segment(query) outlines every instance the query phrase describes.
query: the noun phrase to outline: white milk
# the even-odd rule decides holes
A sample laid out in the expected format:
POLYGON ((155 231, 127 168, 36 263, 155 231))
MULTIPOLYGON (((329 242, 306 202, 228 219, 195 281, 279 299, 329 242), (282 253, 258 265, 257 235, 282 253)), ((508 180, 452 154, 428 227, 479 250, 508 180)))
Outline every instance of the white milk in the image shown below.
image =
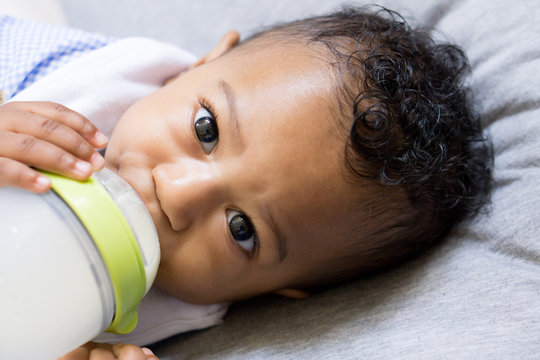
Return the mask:
MULTIPOLYGON (((52 191, 42 195, 12 188, 0 188, 0 359, 55 359, 90 340, 108 328, 115 314, 115 297, 108 271, 94 242, 76 216, 61 198, 52 191)), ((160 256, 156 232, 148 212, 134 191, 121 179, 108 170, 97 175, 124 214, 137 239, 146 270, 146 292, 150 286, 157 270, 160 256)))
POLYGON ((52 193, 37 196, 29 192, 8 188, 1 188, 0 194, 0 359, 54 359, 96 336, 109 326, 114 314, 114 297, 107 273, 101 258, 85 230, 67 206, 63 206, 52 193))

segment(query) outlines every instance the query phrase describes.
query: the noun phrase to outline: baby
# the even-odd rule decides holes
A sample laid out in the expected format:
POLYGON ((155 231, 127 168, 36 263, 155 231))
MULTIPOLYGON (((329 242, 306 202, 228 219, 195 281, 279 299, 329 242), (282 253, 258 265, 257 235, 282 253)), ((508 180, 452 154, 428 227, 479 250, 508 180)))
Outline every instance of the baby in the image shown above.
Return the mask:
MULTIPOLYGON (((147 206, 157 227, 163 257, 156 281, 158 287, 188 303, 208 304, 243 299, 270 292, 300 298, 312 291, 402 262, 440 239, 458 221, 478 211, 488 196, 491 156, 489 141, 483 136, 480 121, 472 111, 468 91, 463 82, 469 68, 465 56, 456 46, 434 43, 426 31, 411 29, 398 14, 381 8, 347 9, 332 14, 278 25, 239 43, 238 32, 228 32, 213 51, 150 95, 139 100, 119 119, 109 140, 85 117, 61 105, 44 102, 13 102, 0 107, 0 186, 16 186, 36 192, 46 191, 51 183, 31 167, 48 170, 83 180, 105 165, 122 176, 134 187, 147 206), (106 147, 105 159, 95 150, 106 147)), ((90 351, 112 352, 118 358, 154 357, 148 350, 120 344, 114 347, 90 344, 65 357, 87 356, 90 351)))

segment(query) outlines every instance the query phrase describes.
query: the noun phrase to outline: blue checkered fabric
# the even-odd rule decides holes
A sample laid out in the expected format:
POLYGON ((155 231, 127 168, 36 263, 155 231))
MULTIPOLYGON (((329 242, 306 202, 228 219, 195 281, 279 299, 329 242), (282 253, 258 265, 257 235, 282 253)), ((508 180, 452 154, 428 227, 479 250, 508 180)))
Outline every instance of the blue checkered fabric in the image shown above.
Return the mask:
POLYGON ((55 25, 47 24, 24 19, 15 18, 10 16, 0 15, 0 88, 3 92, 6 99, 9 99, 48 73, 85 53, 101 47, 115 40, 102 35, 55 25))

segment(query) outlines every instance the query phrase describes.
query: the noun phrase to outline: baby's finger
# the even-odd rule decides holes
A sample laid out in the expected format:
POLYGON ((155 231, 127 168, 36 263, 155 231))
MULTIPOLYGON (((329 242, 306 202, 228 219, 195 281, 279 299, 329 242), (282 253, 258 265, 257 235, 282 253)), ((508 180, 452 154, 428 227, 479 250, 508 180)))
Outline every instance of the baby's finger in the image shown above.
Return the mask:
POLYGON ((20 102, 22 103, 13 102, 11 106, 21 107, 25 110, 35 114, 39 114, 45 117, 58 121, 72 129, 82 136, 93 146, 97 148, 101 148, 105 146, 107 142, 107 138, 98 130, 96 126, 85 117, 79 113, 64 106, 53 102, 20 102))
POLYGON ((62 123, 40 114, 33 114, 29 112, 24 112, 25 116, 10 124, 10 129, 12 132, 30 135, 38 139, 44 140, 54 144, 81 159, 90 162, 94 166, 95 170, 101 169, 104 164, 104 160, 95 149, 93 145, 88 142, 84 137, 68 126, 62 123))
POLYGON ((51 184, 50 180, 45 176, 23 164, 12 159, 0 157, 0 187, 10 186, 20 188, 38 193, 44 192, 50 188, 51 184))
POLYGON ((79 180, 83 180, 91 176, 93 169, 91 164, 85 161, 79 159, 57 146, 46 141, 41 140, 26 134, 20 134, 8 132, 0 133, 0 156, 12 159, 16 161, 48 171, 61 174, 79 180))

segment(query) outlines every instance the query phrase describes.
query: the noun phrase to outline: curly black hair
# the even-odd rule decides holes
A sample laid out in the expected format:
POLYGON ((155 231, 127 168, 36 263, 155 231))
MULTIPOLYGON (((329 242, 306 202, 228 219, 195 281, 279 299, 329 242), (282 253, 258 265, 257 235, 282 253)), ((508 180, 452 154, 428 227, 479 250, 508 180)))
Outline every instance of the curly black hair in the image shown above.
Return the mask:
POLYGON ((396 12, 377 6, 359 8, 347 7, 337 12, 279 25, 255 35, 251 39, 263 36, 275 35, 302 40, 306 44, 322 44, 325 57, 335 70, 339 113, 348 130, 348 141, 344 149, 347 166, 351 175, 360 186, 367 180, 378 184, 381 193, 398 189, 406 194, 401 200, 399 196, 378 196, 376 201, 382 202, 374 213, 382 219, 381 226, 350 255, 352 272, 369 271, 401 261, 422 250, 447 233, 455 223, 478 212, 488 200, 491 180, 492 146, 488 136, 483 132, 480 119, 473 107, 470 90, 465 83, 470 67, 464 52, 456 45, 435 42, 430 31, 412 27, 396 12))

